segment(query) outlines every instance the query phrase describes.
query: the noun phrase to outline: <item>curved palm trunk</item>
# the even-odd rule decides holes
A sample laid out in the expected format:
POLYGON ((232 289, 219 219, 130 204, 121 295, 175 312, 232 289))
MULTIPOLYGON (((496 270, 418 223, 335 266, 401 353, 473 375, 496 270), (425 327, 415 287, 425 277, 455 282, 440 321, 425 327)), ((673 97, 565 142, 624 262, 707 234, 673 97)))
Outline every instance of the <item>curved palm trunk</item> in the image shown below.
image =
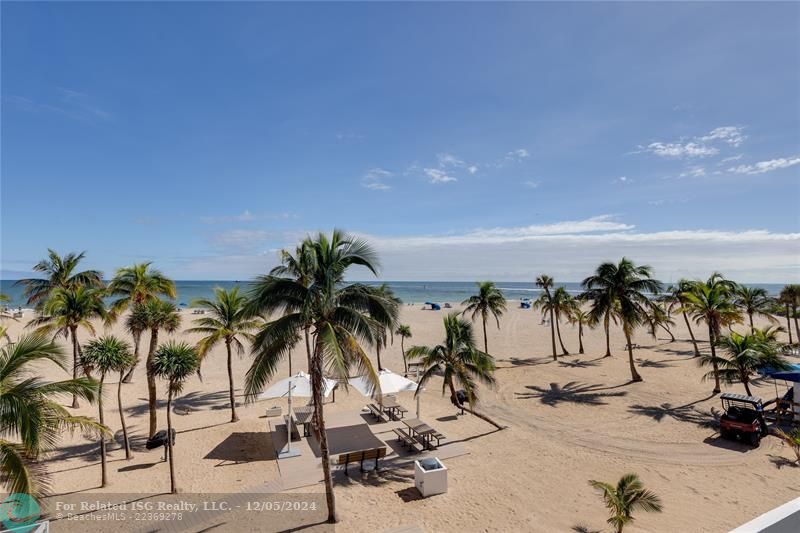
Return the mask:
POLYGON ((664 324, 660 324, 660 327, 666 331, 670 336, 670 342, 674 342, 675 340, 675 338, 673 334, 669 328, 664 324))
POLYGON ((132 379, 134 372, 135 368, 139 361, 139 353, 141 337, 142 332, 137 331, 132 334, 133 339, 134 343, 134 359, 135 363, 131 367, 127 374, 125 376, 123 380, 124 383, 130 383, 132 379))
POLYGON ((314 416, 320 448, 328 512, 327 523, 337 523, 337 518, 335 504, 335 499, 330 468, 330 457, 323 413, 323 380, 322 347, 317 339, 315 342, 315 348, 312 360, 311 371, 312 395, 314 406, 314 416))
POLYGON ((749 377, 747 373, 745 372, 741 372, 740 375, 740 379, 743 384, 745 389, 748 396, 752 396, 751 389, 750 391, 749 384, 749 377))
POLYGON ((751 333, 754 332, 754 326, 753 313, 748 311, 749 321, 750 326, 751 330, 751 333))
POLYGON ((721 392, 719 376, 718 371, 718 366, 716 358, 716 350, 715 348, 716 338, 713 327, 710 323, 709 326, 709 340, 711 348, 712 364, 715 382, 713 393, 716 394, 721 392))
POLYGON ((229 382, 229 396, 231 412, 231 422, 237 422, 239 419, 236 413, 235 405, 234 386, 234 381, 232 369, 232 362, 231 339, 227 337, 226 341, 227 355, 227 366, 229 382))
POLYGON ((551 334, 552 350, 553 360, 557 360, 556 346, 555 341, 555 334, 554 315, 554 311, 552 307, 552 302, 550 299, 549 290, 548 293, 548 300, 550 303, 550 320, 551 334))
POLYGON ((578 323, 579 327, 578 335, 579 339, 579 354, 584 354, 584 348, 582 342, 583 331, 581 322, 578 323))
POLYGON ((604 357, 611 357, 610 342, 610 330, 609 326, 610 318, 609 312, 606 312, 604 319, 604 328, 606 340, 606 353, 604 357))
POLYGON ((558 338, 559 343, 562 351, 562 355, 569 355, 569 353, 565 347, 560 333, 560 325, 559 327, 560 319, 560 315, 556 312, 555 318, 556 326, 556 330, 558 338))
POLYGON ((484 340, 484 353, 489 353, 488 350, 488 340, 487 336, 486 317, 483 317, 482 323, 484 340))
MULTIPOLYGON (((78 372, 79 360, 78 362, 79 347, 77 335, 77 326, 71 326, 70 329, 72 339, 73 351, 73 379, 78 379, 78 372)), ((72 401, 72 408, 79 408, 79 403, 77 395, 73 394, 72 401)))
POLYGON ((122 398, 121 391, 123 380, 124 370, 121 370, 119 374, 119 380, 117 390, 118 409, 119 411, 121 426, 123 434, 123 442, 126 460, 130 460, 132 457, 125 419, 122 404, 122 398))
POLYGON ((790 307, 788 303, 787 302, 785 306, 787 325, 787 330, 789 338, 789 344, 793 344, 793 341, 791 328, 790 307))
POLYGON ((700 353, 697 342, 692 329, 689 321, 686 312, 683 312, 682 314, 690 336, 694 349, 694 353, 695 353, 694 357, 700 357, 700 353))
POLYGON ((404 337, 401 336, 401 350, 403 359, 404 367, 404 371, 407 375, 408 371, 406 353, 404 349, 404 337))
POLYGON ((377 364, 379 372, 382 369, 381 359, 380 355, 381 349, 381 344, 379 340, 376 346, 377 364))
POLYGON ((156 350, 158 342, 158 329, 152 329, 151 333, 149 350, 146 362, 146 367, 148 391, 149 419, 149 437, 153 437, 157 431, 156 388, 155 376, 152 367, 154 354, 156 350))
POLYGON ((643 381, 643 379, 638 372, 635 366, 633 354, 632 342, 629 330, 627 326, 623 327, 626 339, 627 344, 627 348, 629 356, 629 362, 631 374, 631 378, 633 382, 639 382, 643 381))
MULTIPOLYGON (((497 423, 487 416, 473 409, 472 406, 468 406, 460 405, 459 408, 483 420, 492 425, 499 430, 505 429, 505 427, 497 423)), ((448 380, 448 384, 451 394, 451 401, 454 405, 458 405, 456 402, 456 392, 452 380, 448 380)))
POLYGON ((177 493, 174 465, 174 458, 172 438, 171 409, 173 395, 172 390, 172 384, 170 382, 167 405, 167 437, 168 447, 167 451, 169 459, 170 483, 171 491, 172 495, 177 493))
MULTIPOLYGON (((106 441, 105 434, 101 432, 100 437, 101 472, 101 489, 107 486, 107 469, 106 446, 106 441)), ((98 399, 99 423, 104 426, 103 400, 103 386, 105 377, 105 373, 102 373, 99 382, 98 399)))

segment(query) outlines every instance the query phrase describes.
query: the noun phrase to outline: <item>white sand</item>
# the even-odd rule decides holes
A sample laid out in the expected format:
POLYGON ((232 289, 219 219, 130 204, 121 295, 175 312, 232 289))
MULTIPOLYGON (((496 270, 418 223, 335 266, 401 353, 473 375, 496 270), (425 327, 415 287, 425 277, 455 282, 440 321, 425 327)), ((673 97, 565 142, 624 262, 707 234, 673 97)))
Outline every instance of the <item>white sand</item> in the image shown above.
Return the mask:
MULTIPOLYGON (((407 498, 414 479, 385 473, 379 482, 372 476, 335 488, 342 531, 381 531, 391 527, 419 525, 426 531, 569 531, 583 525, 590 531, 607 530, 605 507, 586 481, 596 479, 614 482, 624 473, 635 472, 664 500, 663 514, 640 513, 626 531, 726 531, 798 495, 797 470, 783 461, 794 456, 775 437, 767 437, 758 450, 719 441, 714 430, 703 425, 719 407, 719 399, 710 395, 713 383, 703 382, 688 341, 653 340, 641 329, 635 339, 644 347, 635 352, 644 383, 628 384, 630 376, 621 331, 614 329, 612 339, 613 358, 604 358, 603 330, 587 330, 584 342, 588 354, 551 361, 549 327, 540 325, 540 314, 513 308, 502 321, 502 330, 489 327, 489 350, 497 357, 497 388, 482 391, 481 410, 510 428, 499 432, 474 416, 458 416, 436 380, 423 395, 421 417, 453 440, 462 440, 470 455, 449 459, 450 491, 425 500, 407 498)), ((179 432, 176 448, 179 487, 182 492, 240 492, 279 478, 276 462, 257 449, 242 451, 245 462, 224 465, 207 455, 233 432, 264 432, 263 408, 282 402, 267 401, 238 408, 240 422, 229 424, 224 348, 220 345, 203 363, 203 382, 191 378, 177 407, 190 406, 191 413, 172 417, 179 432)), ((128 462, 117 445, 111 446, 108 488, 99 491, 100 470, 96 444, 77 435, 66 438, 48 461, 53 493, 161 493, 169 490, 167 463, 156 464, 162 451, 135 450, 135 457, 128 462)), ((141 365, 132 384, 122 386, 128 425, 140 444, 147 430, 146 382, 141 365)), ((443 335, 440 313, 403 305, 402 322, 411 325, 414 336, 405 345, 437 343, 443 335)), ((115 376, 106 383, 106 421, 113 431, 119 431, 115 376)), ((330 411, 359 409, 366 402, 353 390, 325 408, 330 411)), ((398 338, 382 356, 383 365, 397 371, 403 371, 398 338)), ((250 359, 247 354, 234 362, 239 395, 250 359)), ((577 352, 576 328, 562 324, 565 345, 577 352)), ((753 391, 766 399, 775 397, 772 382, 757 383, 753 391)), ((305 369, 305 352, 294 353, 294 370, 305 369)), ((24 322, 7 321, 13 338, 23 330, 24 322)), ((674 332, 679 339, 689 339, 681 320, 674 332)), ((96 416, 96 407, 84 405, 77 412, 96 416)), ((414 402, 410 394, 399 397, 413 411, 414 402)), ((196 317, 183 310, 184 328, 196 317)), ((164 408, 159 409, 159 427, 165 427, 164 408)), ((49 371, 47 379, 62 378, 62 373, 49 371)), ((126 338, 121 325, 111 331, 126 338)), ((165 398, 165 385, 159 382, 159 393, 165 398)), ((285 364, 278 376, 288 374, 285 364)), ((197 337, 178 335, 192 342, 197 337)), ((744 392, 740 384, 731 390, 744 392)))

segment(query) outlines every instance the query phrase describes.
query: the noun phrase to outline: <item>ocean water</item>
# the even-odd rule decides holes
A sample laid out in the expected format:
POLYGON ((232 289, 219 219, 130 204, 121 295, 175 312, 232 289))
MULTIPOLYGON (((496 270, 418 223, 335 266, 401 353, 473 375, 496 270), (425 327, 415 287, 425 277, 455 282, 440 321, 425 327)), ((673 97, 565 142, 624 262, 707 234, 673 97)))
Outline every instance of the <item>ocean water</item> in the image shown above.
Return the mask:
MULTIPOLYGON (((396 281, 387 281, 386 283, 404 303, 420 304, 426 302, 444 302, 459 303, 475 293, 477 288, 474 282, 456 282, 396 281)), ((214 280, 200 281, 178 280, 176 284, 177 292, 176 304, 189 307, 194 300, 202 298, 213 298, 213 288, 218 287, 229 289, 238 285, 242 291, 247 291, 249 285, 247 281, 228 281, 214 280)), ((533 282, 495 282, 509 300, 520 300, 524 298, 535 299, 541 292, 533 282)), ((0 280, 0 291, 11 298, 11 302, 6 304, 14 308, 27 306, 22 294, 22 287, 15 285, 15 280, 0 280)), ((556 285, 565 287, 568 292, 575 294, 581 292, 580 282, 566 282, 556 285)), ((782 284, 752 284, 752 285, 766 288, 770 294, 777 295, 783 286, 782 284)), ((384 282, 368 281, 368 285, 378 285, 384 282)))

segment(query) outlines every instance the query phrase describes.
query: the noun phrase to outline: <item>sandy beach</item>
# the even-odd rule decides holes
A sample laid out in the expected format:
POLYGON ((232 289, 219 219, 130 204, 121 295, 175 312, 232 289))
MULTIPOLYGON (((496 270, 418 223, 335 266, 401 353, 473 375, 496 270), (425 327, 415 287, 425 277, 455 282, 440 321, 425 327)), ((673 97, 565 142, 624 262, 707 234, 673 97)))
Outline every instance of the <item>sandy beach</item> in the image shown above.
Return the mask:
MULTIPOLYGON (((712 383, 703 382, 684 327, 675 327, 676 342, 638 330, 636 357, 644 383, 630 384, 623 336, 619 330, 612 330, 613 358, 602 358, 604 343, 602 329, 585 331, 586 355, 577 355, 577 329, 563 323, 562 334, 571 355, 552 361, 548 326, 541 325, 539 313, 513 308, 503 318, 500 330, 489 327, 489 346, 497 361, 497 387, 481 390, 480 409, 509 428, 500 431, 470 414, 461 416, 441 393, 439 378, 422 394, 421 416, 454 441, 461 442, 469 454, 449 459, 449 493, 425 499, 407 496, 414 480, 411 469, 335 479, 341 530, 376 531, 419 525, 423 531, 473 531, 478 523, 483 531, 607 531, 605 507, 587 481, 591 479, 614 481, 626 472, 636 472, 664 501, 663 514, 640 514, 627 531, 725 531, 799 495, 792 483, 796 468, 788 463, 793 455, 774 437, 767 437, 758 450, 721 440, 711 425, 720 408, 719 398, 711 395, 712 383)), ((276 481, 281 476, 269 440, 264 408, 286 402, 267 400, 245 405, 240 389, 250 356, 234 360, 240 405, 238 423, 229 423, 225 361, 222 346, 208 355, 202 366, 203 381, 191 379, 175 405, 173 420, 178 432, 175 457, 181 493, 239 493, 276 481), (236 462, 222 462, 213 451, 234 432, 250 435, 236 462)), ((141 364, 132 383, 122 386, 127 423, 134 437, 134 459, 126 461, 117 441, 109 449, 109 486, 101 491, 98 445, 81 435, 66 436, 46 462, 54 495, 136 493, 157 494, 169 491, 168 465, 160 462, 162 451, 142 448, 147 426, 146 382, 141 364)), ((401 322, 411 325, 413 336, 406 344, 431 344, 441 341, 443 312, 427 311, 415 306, 402 306, 401 322)), ((327 415, 359 410, 368 402, 353 389, 337 392, 336 401, 325 406, 327 415)), ((109 377, 106 387, 106 422, 115 433, 120 429, 115 402, 116 379, 109 377)), ((403 370, 399 338, 382 355, 383 365, 398 372, 403 370)), ((756 382, 754 392, 766 400, 775 396, 772 381, 756 382)), ((7 321, 12 338, 22 333, 30 314, 19 322, 7 321)), ((293 353, 293 370, 305 369, 305 352, 293 353)), ((400 394, 399 401, 413 410, 414 398, 410 393, 400 394)), ((77 413, 96 417, 96 407, 83 404, 77 413)), ((300 493, 323 492, 322 484, 293 490, 300 493)), ((182 310, 184 330, 195 317, 189 310, 182 310)), ((127 338, 119 322, 106 332, 127 338)), ((196 342, 191 334, 161 335, 196 342)), ((159 427, 165 427, 164 406, 159 408, 159 427)), ((289 368, 284 364, 276 377, 286 376, 289 368)), ((166 398, 165 385, 159 382, 159 395, 166 398)), ((48 371, 47 380, 65 377, 48 371)))

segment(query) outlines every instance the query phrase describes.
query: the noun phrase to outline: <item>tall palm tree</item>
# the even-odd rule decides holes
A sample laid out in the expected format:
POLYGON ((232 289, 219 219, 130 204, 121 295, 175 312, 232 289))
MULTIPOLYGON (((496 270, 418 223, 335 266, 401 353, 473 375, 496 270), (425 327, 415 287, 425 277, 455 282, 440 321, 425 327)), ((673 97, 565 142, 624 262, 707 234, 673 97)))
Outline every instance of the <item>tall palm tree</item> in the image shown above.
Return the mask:
MULTIPOLYGON (((78 329, 83 328, 94 336, 95 330, 90 320, 98 318, 106 319, 106 310, 102 300, 102 290, 79 285, 67 288, 56 287, 41 307, 41 315, 30 322, 27 327, 37 327, 36 332, 60 335, 71 340, 73 352, 73 379, 77 378, 81 350, 78 335, 78 329)), ((78 395, 74 394, 72 408, 79 408, 78 395)))
POLYGON ((64 430, 108 431, 103 426, 88 417, 71 415, 58 401, 58 397, 74 394, 90 402, 94 401, 98 393, 98 385, 95 380, 85 377, 55 382, 46 382, 40 378, 46 364, 52 363, 62 370, 67 371, 66 358, 63 349, 40 333, 20 337, 16 343, 0 348, 0 482, 8 493, 24 493, 38 496, 47 490, 44 472, 37 462, 43 454, 53 449, 64 430))
POLYGON ((584 347, 582 343, 583 331, 583 327, 591 327, 594 323, 589 312, 582 310, 578 304, 576 304, 572 311, 567 316, 570 323, 578 326, 579 350, 579 354, 584 354, 584 347))
MULTIPOLYGON (((631 337, 635 328, 644 322, 652 305, 647 294, 657 294, 661 289, 661 283, 652 278, 652 267, 644 265, 638 267, 630 260, 623 257, 618 264, 604 263, 597 268, 596 274, 583 281, 587 297, 592 300, 591 317, 598 322, 600 317, 604 316, 604 326, 608 328, 609 317, 613 314, 620 320, 626 340, 632 381, 637 382, 642 381, 634 363, 632 341, 631 337)), ((610 355, 609 333, 607 328, 607 355, 610 355)))
MULTIPOLYGON (((120 376, 117 389, 118 405, 123 431, 124 446, 127 460, 131 458, 126 426, 124 422, 124 414, 121 401, 121 387, 123 372, 133 364, 134 360, 129 347, 126 343, 113 336, 105 336, 86 344, 81 360, 81 364, 90 374, 93 370, 99 373, 98 403, 99 423, 105 426, 103 406, 103 387, 106 375, 110 372, 119 372, 120 376)), ((101 487, 105 487, 107 483, 106 460, 106 437, 101 434, 100 439, 101 463, 101 487)))
POLYGON ((310 372, 314 410, 312 422, 319 441, 326 492, 329 522, 336 522, 335 501, 330 470, 330 457, 323 413, 323 369, 327 369, 334 378, 346 379, 353 367, 359 375, 366 375, 375 389, 376 394, 380 392, 378 376, 363 346, 375 344, 376 323, 387 322, 392 310, 384 307, 388 300, 377 296, 373 288, 359 283, 344 284, 344 275, 353 266, 361 266, 375 274, 378 267, 377 257, 371 246, 363 240, 349 236, 337 229, 329 236, 321 233, 314 238, 307 238, 302 246, 310 256, 308 260, 314 269, 309 279, 300 280, 294 274, 261 276, 255 281, 249 308, 251 313, 267 316, 276 314, 280 317, 265 325, 257 334, 252 346, 253 362, 247 373, 245 391, 248 399, 253 399, 275 373, 279 362, 287 355, 300 331, 309 330, 312 349, 310 372))
POLYGON ((607 523, 615 528, 616 533, 623 533, 624 526, 634 520, 633 512, 638 509, 647 512, 661 512, 663 508, 660 498, 651 491, 646 489, 637 474, 630 473, 625 475, 614 485, 600 481, 590 480, 589 484, 601 492, 604 502, 610 513, 607 523))
POLYGON ((85 252, 68 254, 62 257, 52 249, 48 249, 48 258, 41 261, 33 266, 33 271, 43 274, 43 278, 32 278, 19 280, 14 284, 24 286, 24 295, 27 299, 27 304, 36 305, 38 309, 56 288, 67 289, 83 286, 91 288, 101 288, 103 285, 101 272, 94 270, 75 272, 79 263, 85 258, 85 252))
POLYGON ((484 342, 484 352, 488 353, 488 344, 486 324, 490 315, 495 318, 498 329, 500 329, 500 318, 506 310, 507 306, 506 300, 501 290, 497 288, 494 282, 490 281, 476 282, 478 293, 461 302, 466 306, 462 313, 463 314, 471 313, 471 317, 473 321, 480 315, 482 323, 484 342))
POLYGON ((382 348, 387 347, 388 336, 393 334, 394 329, 397 325, 399 309, 401 302, 394 294, 390 287, 386 283, 378 287, 366 287, 373 292, 373 298, 381 301, 377 306, 378 312, 378 316, 373 316, 375 324, 374 343, 376 351, 376 355, 379 371, 383 369, 380 356, 382 348))
POLYGON ((412 332, 410 326, 401 324, 397 328, 394 333, 400 337, 401 346, 401 350, 403 358, 404 366, 404 372, 408 373, 407 355, 404 346, 404 339, 412 337, 412 332))
POLYGON ((543 301, 547 302, 549 307, 551 334, 552 352, 553 360, 557 360, 557 357, 555 339, 554 311, 552 304, 552 299, 550 290, 553 286, 554 282, 553 278, 546 274, 542 274, 535 279, 536 286, 544 290, 543 301))
MULTIPOLYGON (((793 318, 797 340, 800 342, 800 326, 798 326, 798 306, 800 306, 800 284, 789 284, 782 289, 779 296, 780 301, 785 304, 787 312, 787 321, 788 329, 790 329, 789 318, 790 314, 789 311, 791 308, 791 315, 793 318)), ((792 341, 790 338, 790 344, 792 341)))
POLYGON ((148 389, 149 425, 148 436, 152 437, 157 431, 157 396, 155 376, 153 367, 154 357, 159 343, 158 338, 161 330, 171 333, 177 330, 180 326, 181 318, 174 304, 158 299, 152 299, 135 305, 132 313, 141 314, 147 329, 150 331, 150 340, 146 364, 146 369, 148 389))
POLYGON ((684 306, 686 302, 685 296, 693 289, 693 282, 686 279, 682 279, 677 282, 678 283, 667 288, 666 295, 668 303, 668 312, 679 310, 683 318, 691 339, 694 351, 694 357, 700 357, 700 353, 697 341, 694 335, 689 318, 684 306))
POLYGON ((478 400, 477 389, 477 381, 490 385, 495 383, 494 373, 495 363, 492 356, 477 349, 474 339, 471 323, 459 317, 457 313, 451 313, 444 318, 445 338, 444 343, 433 346, 412 346, 407 353, 410 358, 420 358, 425 369, 418 382, 417 395, 434 375, 443 374, 442 394, 449 390, 451 401, 458 406, 456 390, 457 385, 465 391, 469 407, 460 407, 499 429, 504 427, 474 408, 478 400))
MULTIPOLYGON (((152 262, 143 262, 124 267, 117 270, 107 289, 109 295, 116 298, 111 305, 111 317, 115 319, 118 315, 127 309, 132 309, 137 305, 163 296, 174 299, 177 295, 175 282, 158 270, 151 267, 152 262)), ((138 363, 141 335, 145 330, 141 328, 138 322, 129 318, 126 325, 133 338, 134 354, 138 363)), ((130 382, 136 365, 133 365, 123 381, 130 382)))
POLYGON ((759 368, 770 367, 776 370, 787 370, 791 368, 791 364, 781 356, 776 338, 779 330, 775 328, 768 328, 767 330, 753 329, 751 333, 744 335, 734 332, 726 336, 721 336, 717 341, 717 347, 723 351, 724 355, 704 355, 699 361, 701 366, 717 366, 718 371, 705 374, 704 379, 714 378, 718 374, 719 378, 728 384, 742 383, 748 395, 752 395, 749 385, 751 378, 759 368))
POLYGON ((743 285, 737 285, 734 291, 734 303, 739 309, 747 314, 749 318, 749 322, 751 331, 755 331, 754 322, 754 315, 760 315, 766 317, 769 321, 774 321, 770 313, 771 307, 771 300, 767 291, 763 288, 748 287, 743 285))
POLYGON ((227 352, 227 366, 229 382, 229 397, 231 413, 231 422, 237 422, 239 419, 236 413, 234 380, 232 366, 232 352, 234 348, 240 356, 245 350, 240 338, 251 342, 254 338, 252 332, 261 325, 261 320, 248 317, 245 312, 246 297, 240 293, 238 285, 229 291, 221 288, 214 288, 215 300, 201 299, 192 304, 209 310, 209 315, 195 320, 196 326, 186 331, 190 333, 199 333, 205 335, 197 344, 197 350, 201 360, 205 357, 212 348, 223 341, 227 352))
POLYGON ((711 360, 715 381, 714 394, 721 392, 716 351, 716 346, 723 326, 730 326, 740 320, 740 314, 732 299, 732 286, 720 275, 715 273, 705 282, 695 282, 691 290, 685 294, 685 304, 681 307, 681 311, 685 310, 692 315, 697 325, 704 321, 707 325, 711 352, 711 360))
POLYGON ((181 392, 185 381, 199 369, 199 357, 195 348, 184 342, 170 341, 159 346, 153 359, 152 370, 153 375, 168 380, 167 421, 167 436, 171 494, 177 493, 177 489, 175 477, 174 459, 172 435, 173 430, 171 418, 172 404, 173 397, 181 392))

